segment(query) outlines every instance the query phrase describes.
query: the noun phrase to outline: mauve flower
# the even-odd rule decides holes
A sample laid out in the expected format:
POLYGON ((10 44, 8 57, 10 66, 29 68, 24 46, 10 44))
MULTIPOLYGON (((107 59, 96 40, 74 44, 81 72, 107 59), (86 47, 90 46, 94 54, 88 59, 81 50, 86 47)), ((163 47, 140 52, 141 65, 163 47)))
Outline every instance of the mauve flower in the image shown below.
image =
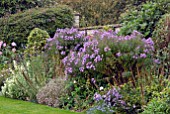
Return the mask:
POLYGON ((116 52, 116 56, 120 57, 122 55, 119 51, 117 54, 116 52))
POLYGON ((91 81, 94 85, 96 82, 97 81, 93 78, 92 77, 91 81))
POLYGON ((0 55, 2 55, 3 54, 0 50, 0 55))
POLYGON ((65 55, 67 53, 65 51, 61 51, 61 55, 65 55))
POLYGON ((141 53, 140 56, 140 58, 146 58, 146 54, 145 53, 141 53))
POLYGON ((10 44, 14 47, 17 46, 15 42, 13 42, 10 44))
POLYGON ((105 52, 107 52, 111 50, 107 45, 104 49, 105 52))
POLYGON ((80 72, 84 72, 84 67, 81 67, 79 68, 80 72))
POLYGON ((96 93, 94 95, 94 100, 98 101, 102 100, 102 96, 100 94, 96 93))
POLYGON ((154 59, 154 63, 159 64, 160 64, 160 63, 159 59, 154 59))

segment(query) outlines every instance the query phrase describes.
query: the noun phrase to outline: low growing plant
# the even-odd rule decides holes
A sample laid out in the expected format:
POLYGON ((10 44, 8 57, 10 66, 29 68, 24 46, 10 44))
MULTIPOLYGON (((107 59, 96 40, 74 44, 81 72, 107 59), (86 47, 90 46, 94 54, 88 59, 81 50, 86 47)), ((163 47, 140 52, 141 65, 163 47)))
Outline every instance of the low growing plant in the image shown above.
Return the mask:
POLYGON ((58 107, 61 106, 60 97, 65 94, 67 94, 65 88, 65 80, 61 78, 56 78, 58 79, 53 79, 49 81, 46 85, 39 90, 36 96, 36 98, 38 102, 38 103, 42 104, 46 104, 46 105, 54 107, 58 107))

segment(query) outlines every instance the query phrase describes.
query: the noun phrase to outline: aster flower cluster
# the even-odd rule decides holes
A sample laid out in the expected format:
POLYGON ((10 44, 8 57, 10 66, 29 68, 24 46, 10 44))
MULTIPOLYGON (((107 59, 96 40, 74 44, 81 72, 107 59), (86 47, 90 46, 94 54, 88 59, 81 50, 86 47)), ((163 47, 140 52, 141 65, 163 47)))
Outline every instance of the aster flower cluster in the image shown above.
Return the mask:
POLYGON ((132 63, 139 62, 144 62, 145 59, 150 57, 151 56, 153 51, 154 51, 154 44, 151 38, 148 39, 142 38, 142 36, 139 32, 135 31, 130 35, 124 36, 119 36, 113 31, 95 31, 92 36, 87 36, 83 38, 87 40, 83 40, 84 42, 82 47, 80 47, 78 51, 71 50, 68 55, 62 60, 65 66, 65 70, 67 74, 72 73, 76 74, 76 72, 83 72, 91 70, 93 71, 97 70, 100 71, 102 70, 98 68, 102 66, 104 66, 101 68, 105 68, 110 69, 106 66, 110 66, 107 64, 111 64, 116 62, 115 61, 118 63, 123 64, 122 63, 127 65, 127 67, 132 66, 132 63))
POLYGON ((112 88, 114 89, 109 90, 106 94, 101 96, 100 94, 96 93, 94 95, 94 99, 95 101, 99 101, 103 100, 104 102, 105 103, 109 106, 115 106, 113 107, 120 106, 125 106, 126 105, 125 101, 122 100, 122 96, 118 91, 116 88, 112 88))
POLYGON ((58 53, 64 57, 71 51, 69 50, 75 51, 80 50, 78 49, 82 46, 85 39, 84 38, 85 34, 81 32, 82 33, 78 32, 78 30, 74 28, 69 29, 68 28, 64 29, 57 29, 55 34, 53 38, 51 38, 47 39, 47 43, 45 47, 46 48, 48 48, 50 50, 53 46, 60 52, 58 53))

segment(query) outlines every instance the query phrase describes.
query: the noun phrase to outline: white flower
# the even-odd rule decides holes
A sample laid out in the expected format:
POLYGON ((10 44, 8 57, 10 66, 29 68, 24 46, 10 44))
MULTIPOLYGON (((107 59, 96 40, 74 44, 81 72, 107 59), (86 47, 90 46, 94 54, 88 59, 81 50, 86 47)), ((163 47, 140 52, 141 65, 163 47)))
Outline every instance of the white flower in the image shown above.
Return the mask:
POLYGON ((104 88, 101 86, 99 90, 103 90, 104 88))
POLYGON ((14 47, 17 46, 15 42, 13 42, 10 44, 14 47))
POLYGON ((73 83, 76 83, 75 79, 73 83))

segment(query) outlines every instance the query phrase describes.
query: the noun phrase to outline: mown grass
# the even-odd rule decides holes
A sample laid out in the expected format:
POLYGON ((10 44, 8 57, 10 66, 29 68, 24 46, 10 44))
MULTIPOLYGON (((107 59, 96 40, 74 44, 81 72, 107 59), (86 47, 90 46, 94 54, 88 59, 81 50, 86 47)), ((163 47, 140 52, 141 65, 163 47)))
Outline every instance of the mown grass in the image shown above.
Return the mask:
POLYGON ((55 108, 50 107, 43 105, 33 103, 24 101, 17 100, 6 98, 0 96, 0 114, 80 114, 82 113, 70 112, 72 111, 63 110, 55 108))

